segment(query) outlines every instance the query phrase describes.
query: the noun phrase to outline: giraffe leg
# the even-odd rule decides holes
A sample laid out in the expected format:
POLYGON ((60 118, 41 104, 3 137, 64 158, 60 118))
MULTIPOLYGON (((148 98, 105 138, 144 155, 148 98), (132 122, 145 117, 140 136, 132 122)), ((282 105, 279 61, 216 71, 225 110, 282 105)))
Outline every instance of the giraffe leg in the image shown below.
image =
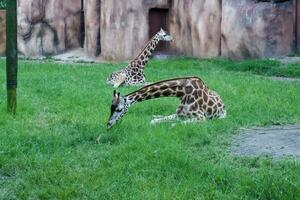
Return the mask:
POLYGON ((153 119, 152 119, 150 123, 153 124, 158 124, 164 122, 173 122, 177 120, 178 118, 177 114, 172 114, 174 115, 165 116, 157 117, 153 119))
POLYGON ((206 119, 202 111, 197 111, 199 112, 189 112, 179 115, 181 119, 181 123, 184 124, 195 123, 203 121, 207 120, 206 119))
POLYGON ((113 84, 113 87, 117 88, 118 87, 122 84, 123 84, 126 78, 126 76, 121 74, 120 73, 113 84))
POLYGON ((186 118, 188 119, 184 119, 180 122, 183 124, 184 124, 196 123, 201 122, 206 120, 203 118, 186 118))

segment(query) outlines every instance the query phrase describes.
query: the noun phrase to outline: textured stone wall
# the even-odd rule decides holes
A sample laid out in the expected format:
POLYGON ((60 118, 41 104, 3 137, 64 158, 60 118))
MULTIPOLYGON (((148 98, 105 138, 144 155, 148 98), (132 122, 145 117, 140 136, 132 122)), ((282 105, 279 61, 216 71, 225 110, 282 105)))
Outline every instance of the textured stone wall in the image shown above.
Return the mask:
POLYGON ((158 7, 162 8, 168 6, 168 0, 138 0, 140 1, 132 0, 121 1, 119 0, 101 0, 101 21, 100 25, 101 45, 101 56, 105 59, 115 60, 126 59, 131 59, 139 53, 148 40, 149 38, 148 34, 149 30, 148 23, 148 12, 150 8, 158 7))
POLYGON ((4 55, 5 54, 6 44, 6 16, 5 16, 6 14, 4 10, 0 10, 0 55, 4 55))
POLYGON ((174 0, 171 7, 170 20, 170 31, 171 35, 175 38, 175 42, 171 43, 171 49, 176 52, 190 56, 203 57, 216 57, 220 55, 220 47, 221 25, 221 0, 174 0))
POLYGON ((285 55, 293 51, 295 43, 295 6, 293 0, 285 1, 274 1, 262 2, 251 0, 223 0, 222 9, 222 56, 225 57, 237 59, 269 57, 272 57, 285 55))
POLYGON ((79 47, 80 21, 80 13, 81 5, 80 0, 18 0, 18 47, 20 52, 26 56, 50 55, 59 53, 71 48, 79 47))
POLYGON ((101 48, 100 39, 100 0, 85 0, 84 4, 85 16, 85 41, 84 48, 86 53, 91 56, 98 56, 100 52, 101 48))
MULTIPOLYGON (((300 11, 300 0, 121 0, 85 0, 85 39, 84 48, 86 53, 91 56, 100 56, 105 59, 116 60, 132 59, 139 53, 149 39, 149 21, 148 17, 150 8, 169 8, 168 28, 175 41, 169 45, 171 51, 189 56, 202 57, 215 57, 219 56, 236 59, 243 59, 282 56, 294 51, 300 40, 299 18, 296 27, 296 1, 300 11), (298 37, 296 34, 298 27, 298 37)), ((27 56, 54 55, 69 49, 80 47, 81 0, 18 0, 18 44, 19 52, 27 56)), ((5 37, 4 12, 0 10, 0 54, 5 52, 5 37)))
POLYGON ((148 15, 149 8, 169 8, 169 32, 174 37, 175 41, 170 45, 170 49, 176 53, 183 54, 190 56, 215 57, 220 55, 221 21, 221 0, 183 0, 163 1, 149 0, 139 1, 129 0, 125 1, 111 0, 102 0, 101 5, 101 56, 105 59, 131 59, 137 55, 149 38, 148 15))

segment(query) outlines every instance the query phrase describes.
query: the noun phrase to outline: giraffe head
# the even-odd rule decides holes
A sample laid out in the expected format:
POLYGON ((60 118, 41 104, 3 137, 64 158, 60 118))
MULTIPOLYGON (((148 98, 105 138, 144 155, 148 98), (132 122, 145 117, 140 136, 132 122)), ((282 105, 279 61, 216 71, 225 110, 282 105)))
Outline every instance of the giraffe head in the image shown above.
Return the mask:
POLYGON ((173 41, 173 37, 169 35, 167 35, 165 31, 161 28, 159 32, 157 34, 158 39, 162 41, 173 41))
POLYGON ((116 93, 116 92, 114 89, 112 103, 111 108, 111 112, 110 117, 107 124, 108 128, 111 128, 118 120, 122 118, 124 114, 128 111, 129 103, 127 102, 127 98, 125 97, 120 96, 120 93, 116 93))

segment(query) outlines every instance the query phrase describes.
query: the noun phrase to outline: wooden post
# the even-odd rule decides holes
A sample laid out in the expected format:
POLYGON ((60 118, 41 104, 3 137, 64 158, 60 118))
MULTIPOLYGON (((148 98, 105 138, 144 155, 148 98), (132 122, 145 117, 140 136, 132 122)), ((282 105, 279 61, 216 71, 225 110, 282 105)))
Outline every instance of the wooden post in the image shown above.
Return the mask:
POLYGON ((300 0, 296 0, 296 46, 297 52, 300 52, 300 0))
POLYGON ((16 93, 17 85, 17 72, 18 68, 17 67, 18 63, 17 38, 17 0, 8 0, 7 2, 6 15, 6 61, 7 83, 7 109, 9 113, 15 115, 16 111, 17 103, 17 91, 16 93))
POLYGON ((84 0, 81 0, 81 10, 80 15, 81 13, 80 20, 80 44, 81 48, 84 48, 85 32, 85 20, 84 5, 84 0))

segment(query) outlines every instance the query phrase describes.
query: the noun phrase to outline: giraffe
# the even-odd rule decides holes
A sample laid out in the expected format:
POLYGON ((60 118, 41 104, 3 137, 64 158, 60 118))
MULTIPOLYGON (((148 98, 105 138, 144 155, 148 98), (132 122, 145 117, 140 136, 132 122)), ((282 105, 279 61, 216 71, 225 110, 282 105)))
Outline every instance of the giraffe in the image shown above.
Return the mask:
POLYGON ((226 113, 225 106, 219 95, 215 92, 209 89, 199 77, 181 77, 157 82, 143 87, 140 89, 124 96, 120 96, 120 93, 113 92, 113 96, 111 108, 111 114, 107 124, 108 128, 110 128, 127 113, 130 106, 138 102, 161 97, 177 97, 182 101, 176 110, 176 114, 155 118, 150 122, 153 124, 180 119, 185 123, 199 121, 203 121, 207 119, 220 118, 226 118, 226 113))
POLYGON ((160 41, 172 41, 173 37, 169 35, 167 35, 165 31, 163 29, 159 29, 161 30, 155 34, 143 49, 138 56, 134 59, 123 69, 119 71, 115 72, 114 72, 109 76, 107 80, 107 84, 111 84, 115 87, 118 87, 123 84, 126 85, 137 85, 144 84, 146 80, 144 72, 144 68, 150 57, 153 51, 159 42, 160 41))

